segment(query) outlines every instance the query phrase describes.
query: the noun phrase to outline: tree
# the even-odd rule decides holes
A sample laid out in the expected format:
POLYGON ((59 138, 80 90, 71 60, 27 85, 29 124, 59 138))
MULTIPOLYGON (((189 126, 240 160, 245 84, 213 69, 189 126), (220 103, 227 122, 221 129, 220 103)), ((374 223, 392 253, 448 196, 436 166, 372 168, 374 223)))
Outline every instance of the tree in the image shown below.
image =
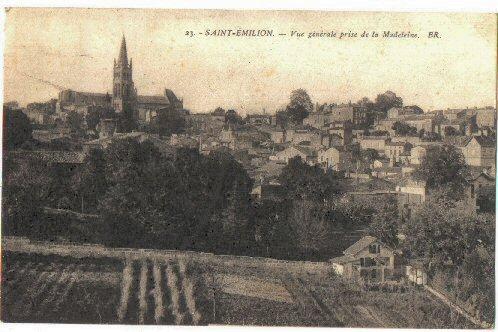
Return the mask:
POLYGON ((439 193, 429 197, 416 212, 413 217, 402 226, 406 239, 403 244, 405 252, 424 261, 433 284, 444 289, 469 307, 477 309, 476 315, 489 321, 494 319, 494 262, 495 224, 494 217, 488 218, 476 214, 469 210, 465 203, 453 200, 444 193, 439 193))
POLYGON ((217 107, 211 114, 215 116, 225 116, 225 110, 223 108, 219 107, 217 107))
POLYGON ((158 111, 158 115, 153 120, 150 127, 150 131, 157 134, 161 136, 170 136, 173 134, 179 134, 184 132, 186 124, 184 116, 176 109, 169 108, 158 111))
POLYGON ((427 150, 426 156, 424 157, 420 166, 413 174, 416 179, 425 181, 429 189, 448 189, 449 195, 454 198, 458 198, 462 196, 464 190, 467 185, 467 179, 469 175, 469 169, 465 162, 463 154, 455 147, 451 145, 445 145, 441 146, 430 146, 427 150))
POLYGON ((285 112, 289 121, 294 124, 302 124, 303 119, 306 118, 313 108, 313 105, 311 99, 308 94, 304 89, 298 89, 291 92, 289 105, 285 108, 285 112))
POLYGON ((393 124, 392 128, 397 136, 415 136, 417 133, 417 129, 403 122, 397 121, 393 124))
POLYGON ((308 200, 300 200, 294 202, 291 214, 288 221, 292 232, 292 239, 295 244, 296 248, 300 254, 306 257, 314 256, 322 252, 327 245, 327 241, 329 237, 328 223, 325 221, 322 213, 321 204, 316 203, 308 200))
POLYGON ((175 157, 164 156, 148 141, 140 143, 130 139, 113 142, 105 151, 106 167, 106 179, 109 187, 99 205, 99 210, 108 226, 109 237, 106 244, 116 246, 153 247, 173 249, 197 249, 226 253, 230 252, 247 253, 253 233, 250 205, 250 191, 252 183, 245 170, 228 153, 216 152, 204 157, 195 150, 180 149, 175 157))
POLYGON ((9 149, 15 149, 20 147, 24 143, 32 139, 32 127, 30 122, 28 118, 22 111, 18 110, 14 110, 4 106, 3 111, 3 119, 4 123, 3 138, 3 144, 4 148, 9 149))
POLYGON ((137 122, 135 121, 134 112, 132 109, 126 108, 120 113, 117 113, 117 118, 118 122, 117 131, 120 132, 132 132, 130 131, 135 130, 139 127, 138 126, 137 122))
POLYGON ((375 121, 375 103, 370 100, 369 98, 365 97, 364 97, 358 101, 357 104, 365 108, 366 116, 366 123, 367 127, 372 127, 375 121))
POLYGON ((279 177, 279 180, 285 191, 290 199, 303 199, 321 202, 325 201, 340 193, 341 191, 335 173, 326 173, 318 166, 310 166, 303 162, 299 156, 289 160, 288 164, 283 168, 279 177))
POLYGON ((85 117, 86 122, 88 129, 92 130, 96 130, 96 128, 100 122, 101 119, 108 119, 115 118, 116 116, 115 110, 109 107, 96 106, 93 106, 89 107, 88 112, 85 117))
POLYGON ((67 113, 67 122, 71 131, 72 134, 78 135, 82 135, 84 132, 83 124, 84 122, 84 116, 81 114, 74 111, 72 111, 67 113))
POLYGON ((441 135, 435 132, 427 132, 429 133, 424 133, 423 140, 431 142, 439 141, 443 140, 442 139, 441 135))
POLYGON ((390 208, 392 209, 383 210, 375 213, 371 224, 369 225, 368 230, 369 234, 376 237, 381 241, 391 247, 396 248, 398 244, 398 217, 396 208, 390 208))
POLYGON ((446 136, 455 136, 459 135, 459 133, 454 127, 448 126, 444 128, 445 137, 446 136))
POLYGON ((227 204, 226 208, 221 212, 221 222, 223 238, 223 246, 224 252, 231 253, 246 253, 250 249, 249 242, 253 233, 249 228, 249 215, 248 211, 249 201, 248 197, 244 191, 243 186, 235 182, 232 190, 228 193, 227 204))
POLYGON ((2 212, 2 233, 23 236, 40 236, 42 209, 47 202, 50 191, 50 178, 46 167, 31 159, 16 161, 4 156, 3 169, 2 212))
POLYGON ((93 211, 89 213, 94 213, 98 205, 99 200, 103 197, 108 187, 108 185, 105 174, 105 166, 106 162, 104 154, 101 149, 92 149, 86 157, 82 167, 79 168, 73 179, 73 187, 80 197, 81 201, 81 212, 85 214, 85 211, 93 211))
POLYGON ((385 91, 387 92, 377 95, 375 102, 375 109, 382 113, 387 114, 387 111, 393 107, 401 107, 403 106, 403 102, 402 98, 397 96, 394 92, 390 91, 385 91))
POLYGON ((243 119, 242 118, 235 110, 231 109, 229 110, 227 110, 225 114, 225 122, 228 124, 234 125, 238 125, 243 123, 243 119))
POLYGON ((369 148, 367 148, 367 149, 361 152, 363 161, 368 165, 370 165, 376 160, 380 158, 380 156, 377 150, 369 148))

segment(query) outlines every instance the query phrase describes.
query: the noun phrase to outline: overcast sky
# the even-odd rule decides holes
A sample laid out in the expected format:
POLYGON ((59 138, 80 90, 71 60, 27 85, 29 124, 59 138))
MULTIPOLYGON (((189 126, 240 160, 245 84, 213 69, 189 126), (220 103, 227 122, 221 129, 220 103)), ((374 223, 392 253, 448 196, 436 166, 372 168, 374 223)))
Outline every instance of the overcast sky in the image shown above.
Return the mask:
POLYGON ((126 36, 129 57, 133 58, 134 81, 139 94, 161 94, 166 87, 172 89, 184 102, 185 107, 195 112, 207 112, 218 106, 237 109, 243 113, 259 112, 264 107, 269 113, 287 102, 291 91, 297 88, 306 88, 314 102, 354 102, 364 96, 374 99, 377 94, 389 90, 396 92, 408 104, 416 104, 427 110, 454 107, 495 105, 496 87, 496 16, 492 14, 406 14, 310 12, 199 11, 70 9, 12 9, 7 13, 4 84, 5 100, 16 100, 23 104, 35 101, 44 101, 57 96, 58 89, 31 77, 78 91, 111 92, 113 59, 117 57, 122 34, 126 36), (419 34, 419 39, 358 38, 354 39, 314 38, 293 38, 288 35, 269 38, 207 37, 201 35, 186 37, 185 31, 203 32, 207 29, 241 29, 273 29, 275 35, 295 31, 309 32, 314 31, 359 32, 408 31, 419 34), (427 39, 427 33, 436 30, 443 38, 427 39))

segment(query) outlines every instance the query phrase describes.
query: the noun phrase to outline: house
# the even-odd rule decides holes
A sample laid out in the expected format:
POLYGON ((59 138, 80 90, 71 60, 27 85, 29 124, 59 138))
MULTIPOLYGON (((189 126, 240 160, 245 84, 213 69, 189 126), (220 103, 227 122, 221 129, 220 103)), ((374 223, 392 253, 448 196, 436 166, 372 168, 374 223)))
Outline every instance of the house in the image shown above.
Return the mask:
POLYGON ((425 181, 417 181, 409 179, 405 179, 395 188, 398 193, 398 210, 400 215, 402 219, 409 219, 412 217, 413 211, 426 201, 427 197, 427 190, 425 181))
POLYGON ((290 159, 300 156, 302 160, 310 165, 315 165, 317 158, 317 151, 309 146, 293 145, 284 150, 277 153, 273 159, 279 161, 283 162, 288 163, 290 159))
POLYGON ((384 154, 385 152, 385 148, 387 140, 388 142, 388 137, 386 136, 363 136, 360 140, 359 138, 360 147, 362 150, 371 149, 377 150, 380 154, 384 154))
POLYGON ((485 127, 496 128, 497 118, 497 116, 496 109, 492 108, 486 108, 482 109, 477 109, 475 110, 476 116, 476 123, 479 128, 485 127))
POLYGON ((133 132, 129 133, 116 133, 112 136, 100 138, 98 139, 86 142, 83 145, 83 150, 86 154, 92 149, 105 149, 109 146, 114 142, 121 140, 131 139, 141 143, 145 141, 149 141, 162 153, 166 155, 173 155, 176 153, 176 149, 170 145, 167 141, 160 139, 157 135, 141 132, 133 132))
POLYGON ((395 265, 395 250, 383 243, 375 237, 371 236, 364 236, 359 240, 344 251, 344 255, 330 260, 332 264, 333 269, 337 274, 350 279, 362 280, 372 282, 383 282, 394 278, 400 274, 400 268, 395 265))
POLYGON ((417 115, 407 116, 407 117, 403 119, 403 122, 411 126, 416 128, 418 132, 422 130, 424 130, 426 133, 435 131, 434 130, 434 116, 430 115, 424 115, 417 115))
POLYGON ((319 129, 321 129, 329 122, 328 117, 329 119, 328 113, 326 113, 321 111, 319 112, 310 113, 303 121, 303 124, 309 126, 319 129))
POLYGON ((257 126, 262 125, 271 125, 271 115, 265 114, 248 114, 246 117, 246 121, 249 123, 257 126))
POLYGON ((402 142, 386 142, 385 145, 385 153, 386 157, 390 159, 390 165, 393 166, 401 162, 402 158, 402 154, 407 152, 410 150, 411 146, 410 144, 402 142))
POLYGON ((323 149, 318 151, 318 162, 322 165, 327 169, 332 169, 336 171, 342 171, 346 169, 349 158, 348 159, 348 154, 342 146, 335 147, 331 147, 327 149, 323 149))
POLYGON ((279 183, 273 182, 268 183, 264 183, 254 186, 251 192, 251 196, 253 200, 258 202, 265 201, 281 201, 284 196, 284 189, 279 183))
POLYGON ((393 107, 387 111, 387 117, 390 119, 397 119, 413 115, 418 115, 423 114, 423 109, 407 106, 405 107, 393 107))
POLYGON ((390 160, 386 158, 377 158, 379 159, 375 159, 372 164, 372 168, 375 169, 384 168, 389 167, 390 160))
POLYGON ((352 126, 351 122, 347 121, 346 122, 340 123, 335 123, 329 127, 330 128, 326 131, 331 135, 335 135, 341 138, 341 145, 347 145, 352 143, 353 135, 352 130, 352 126))
POLYGON ((417 285, 426 285, 427 283, 428 278, 427 273, 423 265, 422 261, 418 260, 410 260, 406 266, 405 267, 405 274, 408 279, 408 280, 417 285))
POLYGON ((427 147, 421 146, 416 146, 412 148, 410 152, 410 163, 414 165, 420 165, 425 157, 427 152, 427 147))
POLYGON ((281 144, 285 142, 285 131, 282 129, 275 129, 270 132, 270 137, 272 142, 279 144, 281 144))
POLYGON ((475 168, 471 168, 471 174, 468 180, 470 185, 470 197, 472 200, 475 196, 476 202, 476 209, 480 211, 494 211, 495 207, 494 199, 490 200, 489 198, 494 198, 495 194, 496 186, 496 181, 494 177, 489 174, 486 169, 475 168))
POLYGON ((465 158, 466 163, 471 166, 480 166, 488 168, 495 168, 496 141, 490 137, 482 136, 474 136, 466 141, 461 148, 461 150, 465 158))
POLYGON ((394 124, 394 123, 398 122, 398 119, 380 119, 382 120, 377 120, 374 126, 374 129, 377 131, 384 131, 388 132, 390 136, 394 136, 395 134, 395 130, 393 129, 392 128, 394 124))
POLYGON ((322 137, 325 133, 320 130, 313 128, 305 126, 297 126, 299 127, 290 128, 286 130, 286 134, 285 138, 287 142, 291 142, 293 144, 299 144, 302 142, 310 142, 310 146, 311 145, 318 147, 322 146, 322 137))
POLYGON ((381 168, 373 169, 371 173, 373 177, 384 178, 398 178, 401 176, 402 172, 402 168, 400 167, 383 167, 381 168))
POLYGON ((355 125, 361 125, 366 123, 366 107, 359 105, 350 103, 348 104, 343 104, 335 106, 325 106, 324 110, 326 113, 329 109, 328 117, 325 123, 330 123, 336 121, 344 122, 348 121, 355 125))

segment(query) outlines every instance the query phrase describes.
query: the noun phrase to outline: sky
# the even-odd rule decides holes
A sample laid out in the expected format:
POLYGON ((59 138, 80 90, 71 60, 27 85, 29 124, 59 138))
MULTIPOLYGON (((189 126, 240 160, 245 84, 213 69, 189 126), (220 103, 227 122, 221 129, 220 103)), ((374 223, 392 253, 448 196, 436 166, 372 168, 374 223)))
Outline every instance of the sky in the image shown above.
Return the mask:
POLYGON ((22 104, 56 98, 59 89, 45 82, 50 82, 62 88, 91 92, 111 92, 113 59, 117 58, 122 35, 126 37, 129 58, 133 58, 134 82, 139 94, 162 94, 165 88, 172 89, 184 102, 184 106, 194 112, 208 112, 217 107, 234 108, 244 114, 261 112, 264 108, 269 114, 287 103, 292 90, 300 88, 307 90, 313 102, 354 102, 366 96, 373 100, 378 94, 390 89, 403 98, 405 104, 421 106, 424 110, 496 105, 497 20, 494 14, 361 13, 297 11, 245 11, 121 9, 18 9, 8 10, 5 31, 4 68, 4 101, 16 100, 22 104), (381 35, 385 30, 417 33, 420 38, 307 38, 308 32, 367 32, 376 31, 381 35), (209 37, 197 34, 208 29, 272 29, 275 37, 209 37), (438 31, 441 38, 427 38, 429 31, 438 31), (301 38, 290 35, 291 31, 306 32, 301 38), (186 36, 186 31, 195 31, 195 37, 186 36))

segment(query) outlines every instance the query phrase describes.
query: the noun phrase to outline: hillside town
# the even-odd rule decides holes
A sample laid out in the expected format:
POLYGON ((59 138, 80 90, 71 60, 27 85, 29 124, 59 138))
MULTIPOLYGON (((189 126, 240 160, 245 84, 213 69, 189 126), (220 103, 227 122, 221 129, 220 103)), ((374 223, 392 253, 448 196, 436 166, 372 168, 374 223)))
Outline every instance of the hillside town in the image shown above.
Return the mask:
POLYGON ((123 36, 113 67, 112 87, 109 91, 87 93, 63 88, 53 99, 21 106, 16 100, 4 102, 3 170, 3 235, 57 243, 100 244, 107 247, 182 250, 289 260, 325 262, 340 277, 361 281, 366 286, 400 284, 401 280, 420 286, 429 285, 456 303, 479 322, 494 322, 494 250, 497 112, 495 106, 474 105, 434 110, 423 109, 391 91, 371 91, 372 99, 345 102, 331 100, 325 103, 313 101, 305 89, 291 90, 288 104, 277 110, 254 110, 243 117, 238 109, 217 108, 208 113, 193 113, 171 87, 165 87, 163 95, 141 95, 133 79, 133 63, 123 36))

